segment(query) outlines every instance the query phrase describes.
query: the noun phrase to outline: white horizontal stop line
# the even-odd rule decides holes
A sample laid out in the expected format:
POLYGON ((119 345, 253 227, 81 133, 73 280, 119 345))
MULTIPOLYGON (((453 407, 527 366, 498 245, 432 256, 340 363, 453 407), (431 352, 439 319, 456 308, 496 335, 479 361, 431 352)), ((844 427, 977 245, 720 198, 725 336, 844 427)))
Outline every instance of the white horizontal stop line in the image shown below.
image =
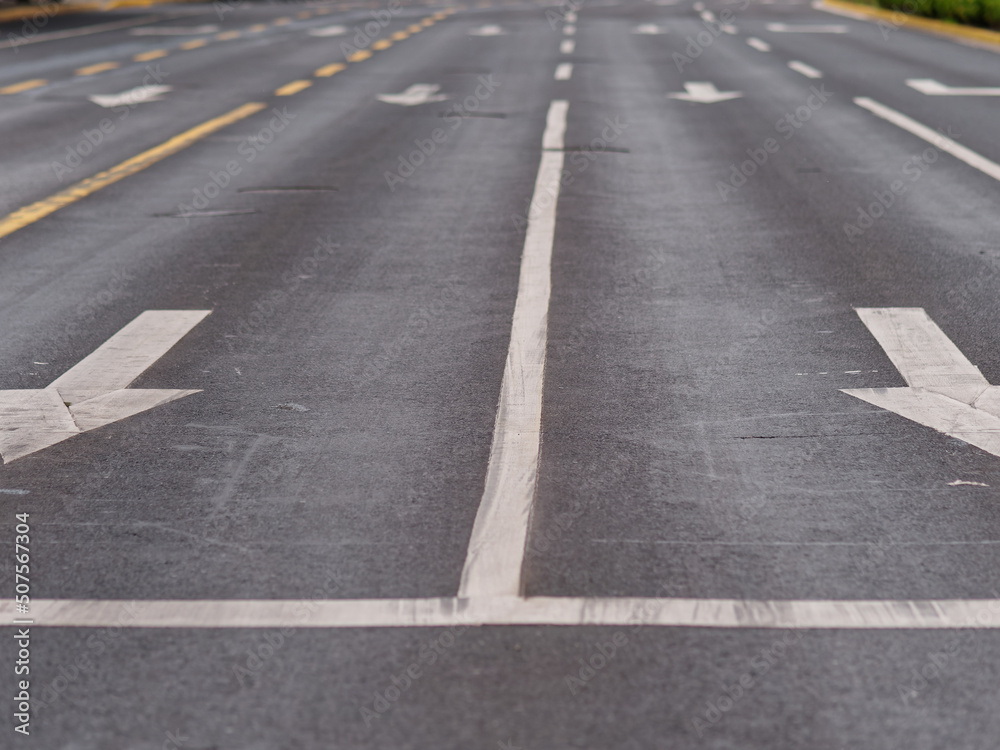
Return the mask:
POLYGON ((32 600, 30 614, 15 614, 14 601, 0 601, 0 619, 9 623, 12 618, 30 619, 35 627, 216 628, 278 628, 444 627, 457 625, 642 626, 758 629, 1000 629, 1000 603, 999 599, 886 601, 872 600, 767 600, 531 597, 486 597, 480 598, 380 599, 348 600, 32 600))

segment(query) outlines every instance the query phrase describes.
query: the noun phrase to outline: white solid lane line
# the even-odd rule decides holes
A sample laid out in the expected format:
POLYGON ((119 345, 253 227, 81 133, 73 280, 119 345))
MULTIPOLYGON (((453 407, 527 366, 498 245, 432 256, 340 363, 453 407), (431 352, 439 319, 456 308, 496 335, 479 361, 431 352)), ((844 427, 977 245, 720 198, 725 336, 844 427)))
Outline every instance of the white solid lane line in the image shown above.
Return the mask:
POLYGON ((560 45, 560 52, 563 54, 572 54, 575 50, 575 41, 571 39, 567 39, 562 41, 560 45))
POLYGON ((1000 87, 951 87, 941 83, 934 79, 906 79, 906 85, 926 95, 935 96, 1000 96, 1000 87))
POLYGON ((568 80, 571 78, 573 70, 573 63, 560 63, 555 70, 554 79, 557 80, 568 80))
POLYGON ((138 26, 143 26, 165 20, 180 18, 180 15, 165 15, 146 18, 128 20, 96 25, 39 35, 34 37, 20 36, 0 43, 0 49, 15 47, 31 44, 89 35, 138 26))
POLYGON ((547 336, 547 320, 551 283, 551 261, 561 174, 564 161, 564 140, 568 102, 557 99, 550 104, 543 138, 541 161, 529 210, 509 347, 501 389, 484 491, 475 521, 462 574, 459 597, 517 596, 519 592, 529 519, 534 498, 539 457, 542 397, 547 336))
POLYGON ((141 314, 79 363, 53 382, 49 387, 57 390, 63 401, 72 404, 127 387, 147 369, 165 354, 212 311, 197 311, 175 310, 149 310, 141 314))
POLYGON ((1000 165, 984 157, 938 132, 921 124, 901 113, 866 97, 854 98, 854 103, 868 110, 877 116, 888 121, 939 148, 996 180, 1000 180, 1000 165))
POLYGON ((808 24, 792 25, 784 23, 768 23, 766 27, 768 31, 779 33, 832 33, 839 34, 848 33, 849 29, 847 26, 835 24, 808 24))
POLYGON ((793 70, 811 79, 817 79, 822 77, 822 72, 802 62, 793 60, 788 62, 788 67, 793 70))
POLYGON ((764 41, 754 37, 750 37, 745 41, 748 45, 757 50, 763 52, 771 52, 771 46, 764 41))
MULTIPOLYGON (((215 628, 282 628, 430 627, 508 625, 688 627, 747 629, 827 629, 850 630, 996 629, 1000 628, 1000 599, 947 600, 762 600, 613 598, 499 597, 479 599, 265 600, 163 600, 154 601, 32 599, 30 616, 35 627, 215 628)), ((0 618, 9 623, 16 615, 13 600, 0 600, 0 618)))

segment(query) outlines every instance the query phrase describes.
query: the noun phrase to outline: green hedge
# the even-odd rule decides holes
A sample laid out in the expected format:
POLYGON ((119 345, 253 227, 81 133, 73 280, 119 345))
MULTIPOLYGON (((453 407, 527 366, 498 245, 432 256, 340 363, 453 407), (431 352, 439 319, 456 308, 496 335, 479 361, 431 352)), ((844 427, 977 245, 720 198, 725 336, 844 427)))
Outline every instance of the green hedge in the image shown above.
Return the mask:
POLYGON ((922 16, 971 25, 984 26, 1000 30, 1000 0, 877 0, 879 6, 884 8, 922 16))

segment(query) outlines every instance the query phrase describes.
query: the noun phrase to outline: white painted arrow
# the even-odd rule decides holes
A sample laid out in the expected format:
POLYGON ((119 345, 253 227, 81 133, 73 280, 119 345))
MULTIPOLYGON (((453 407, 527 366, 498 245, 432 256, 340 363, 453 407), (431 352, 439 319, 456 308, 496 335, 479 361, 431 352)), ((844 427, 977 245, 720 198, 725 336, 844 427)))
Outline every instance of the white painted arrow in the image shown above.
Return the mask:
POLYGON ((645 23, 637 26, 632 30, 632 34, 651 35, 659 35, 667 33, 666 29, 658 25, 650 23, 645 23))
POLYGON ((145 311, 91 354, 43 390, 0 390, 0 457, 7 463, 77 435, 198 392, 198 390, 126 389, 134 380, 159 359, 212 311, 145 311))
POLYGON ((399 94, 383 94, 377 96, 378 100, 387 103, 405 106, 413 106, 423 104, 429 102, 439 101, 447 99, 446 95, 435 93, 440 90, 440 85, 430 84, 423 84, 421 83, 412 85, 405 91, 399 94))
POLYGON ((741 97, 743 92, 722 92, 718 91, 713 83, 707 82, 685 82, 684 87, 687 93, 674 93, 668 94, 669 98, 701 103, 713 103, 741 97))
POLYGON ((926 95, 937 96, 1000 96, 1000 87, 950 87, 933 79, 907 79, 906 84, 912 88, 926 95))
POLYGON ((878 341, 909 386, 905 388, 843 389, 843 392, 973 445, 1000 457, 1000 387, 990 385, 981 373, 927 315, 923 308, 859 308, 856 312, 878 341))
POLYGON ((110 108, 128 105, 132 105, 161 100, 163 95, 172 90, 172 86, 160 85, 141 86, 118 94, 106 95, 94 95, 87 97, 90 101, 104 108, 110 108))
POLYGON ((780 33, 834 33, 839 34, 848 33, 849 29, 846 25, 834 24, 815 24, 791 25, 784 23, 768 23, 766 27, 768 31, 780 33))
POLYGON ((344 25, 333 25, 314 29, 310 29, 307 34, 314 37, 332 37, 346 34, 348 30, 344 25))
POLYGON ((505 31, 499 25, 491 24, 490 25, 486 25, 470 30, 468 35, 479 36, 496 36, 505 34, 505 31))

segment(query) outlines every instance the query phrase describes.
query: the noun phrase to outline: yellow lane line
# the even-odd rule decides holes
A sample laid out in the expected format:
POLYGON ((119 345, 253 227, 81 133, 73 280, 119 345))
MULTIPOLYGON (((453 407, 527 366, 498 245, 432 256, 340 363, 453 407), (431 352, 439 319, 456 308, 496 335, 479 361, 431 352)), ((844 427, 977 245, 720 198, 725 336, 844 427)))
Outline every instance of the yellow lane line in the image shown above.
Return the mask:
POLYGON ((372 52, 366 49, 364 50, 360 50, 353 53, 347 57, 348 62, 359 62, 367 59, 372 56, 372 52))
POLYGON ((417 33, 423 30, 422 26, 415 24, 407 27, 407 32, 412 34, 417 33))
POLYGON ((391 39, 398 41, 404 40, 408 38, 410 34, 405 31, 397 31, 391 35, 391 39))
POLYGON ((188 41, 180 45, 180 49, 189 50, 198 48, 206 46, 209 42, 205 39, 197 39, 195 40, 188 41))
POLYGON ((372 49, 377 50, 383 50, 388 48, 392 46, 392 41, 386 40, 380 40, 372 44, 372 49))
POLYGON ((277 89, 274 93, 278 96, 291 96, 311 86, 312 82, 308 80, 295 80, 277 89))
POLYGON ((329 77, 347 68, 347 66, 342 63, 334 63, 320 68, 315 71, 314 75, 318 77, 329 77))
POLYGON ((120 63, 109 61, 86 66, 76 69, 75 75, 80 76, 84 76, 91 75, 109 70, 115 69, 120 67, 120 63))
POLYGON ((248 28, 248 32, 257 33, 262 32, 267 30, 267 24, 255 24, 248 28))
POLYGON ((215 37, 216 40, 223 41, 235 39, 241 36, 241 32, 239 31, 232 30, 217 34, 215 37))
POLYGON ((132 59, 137 62, 143 62, 158 59, 166 56, 169 54, 168 50, 163 49, 159 49, 135 55, 132 59))
POLYGON ((182 150, 210 134, 260 111, 268 106, 263 103, 254 102, 245 104, 226 114, 203 123, 109 169, 75 184, 46 198, 22 208, 0 220, 0 239, 96 192, 105 187, 132 175, 182 150))
POLYGON ((278 26, 286 25, 291 23, 291 19, 287 17, 277 18, 274 22, 273 20, 273 25, 278 26))
POLYGON ((297 18, 300 19, 307 19, 311 18, 312 14, 312 13, 308 11, 304 11, 297 14, 297 18))
POLYGON ((0 88, 0 94, 13 94, 18 93, 46 85, 48 81, 45 79, 34 79, 0 88))

